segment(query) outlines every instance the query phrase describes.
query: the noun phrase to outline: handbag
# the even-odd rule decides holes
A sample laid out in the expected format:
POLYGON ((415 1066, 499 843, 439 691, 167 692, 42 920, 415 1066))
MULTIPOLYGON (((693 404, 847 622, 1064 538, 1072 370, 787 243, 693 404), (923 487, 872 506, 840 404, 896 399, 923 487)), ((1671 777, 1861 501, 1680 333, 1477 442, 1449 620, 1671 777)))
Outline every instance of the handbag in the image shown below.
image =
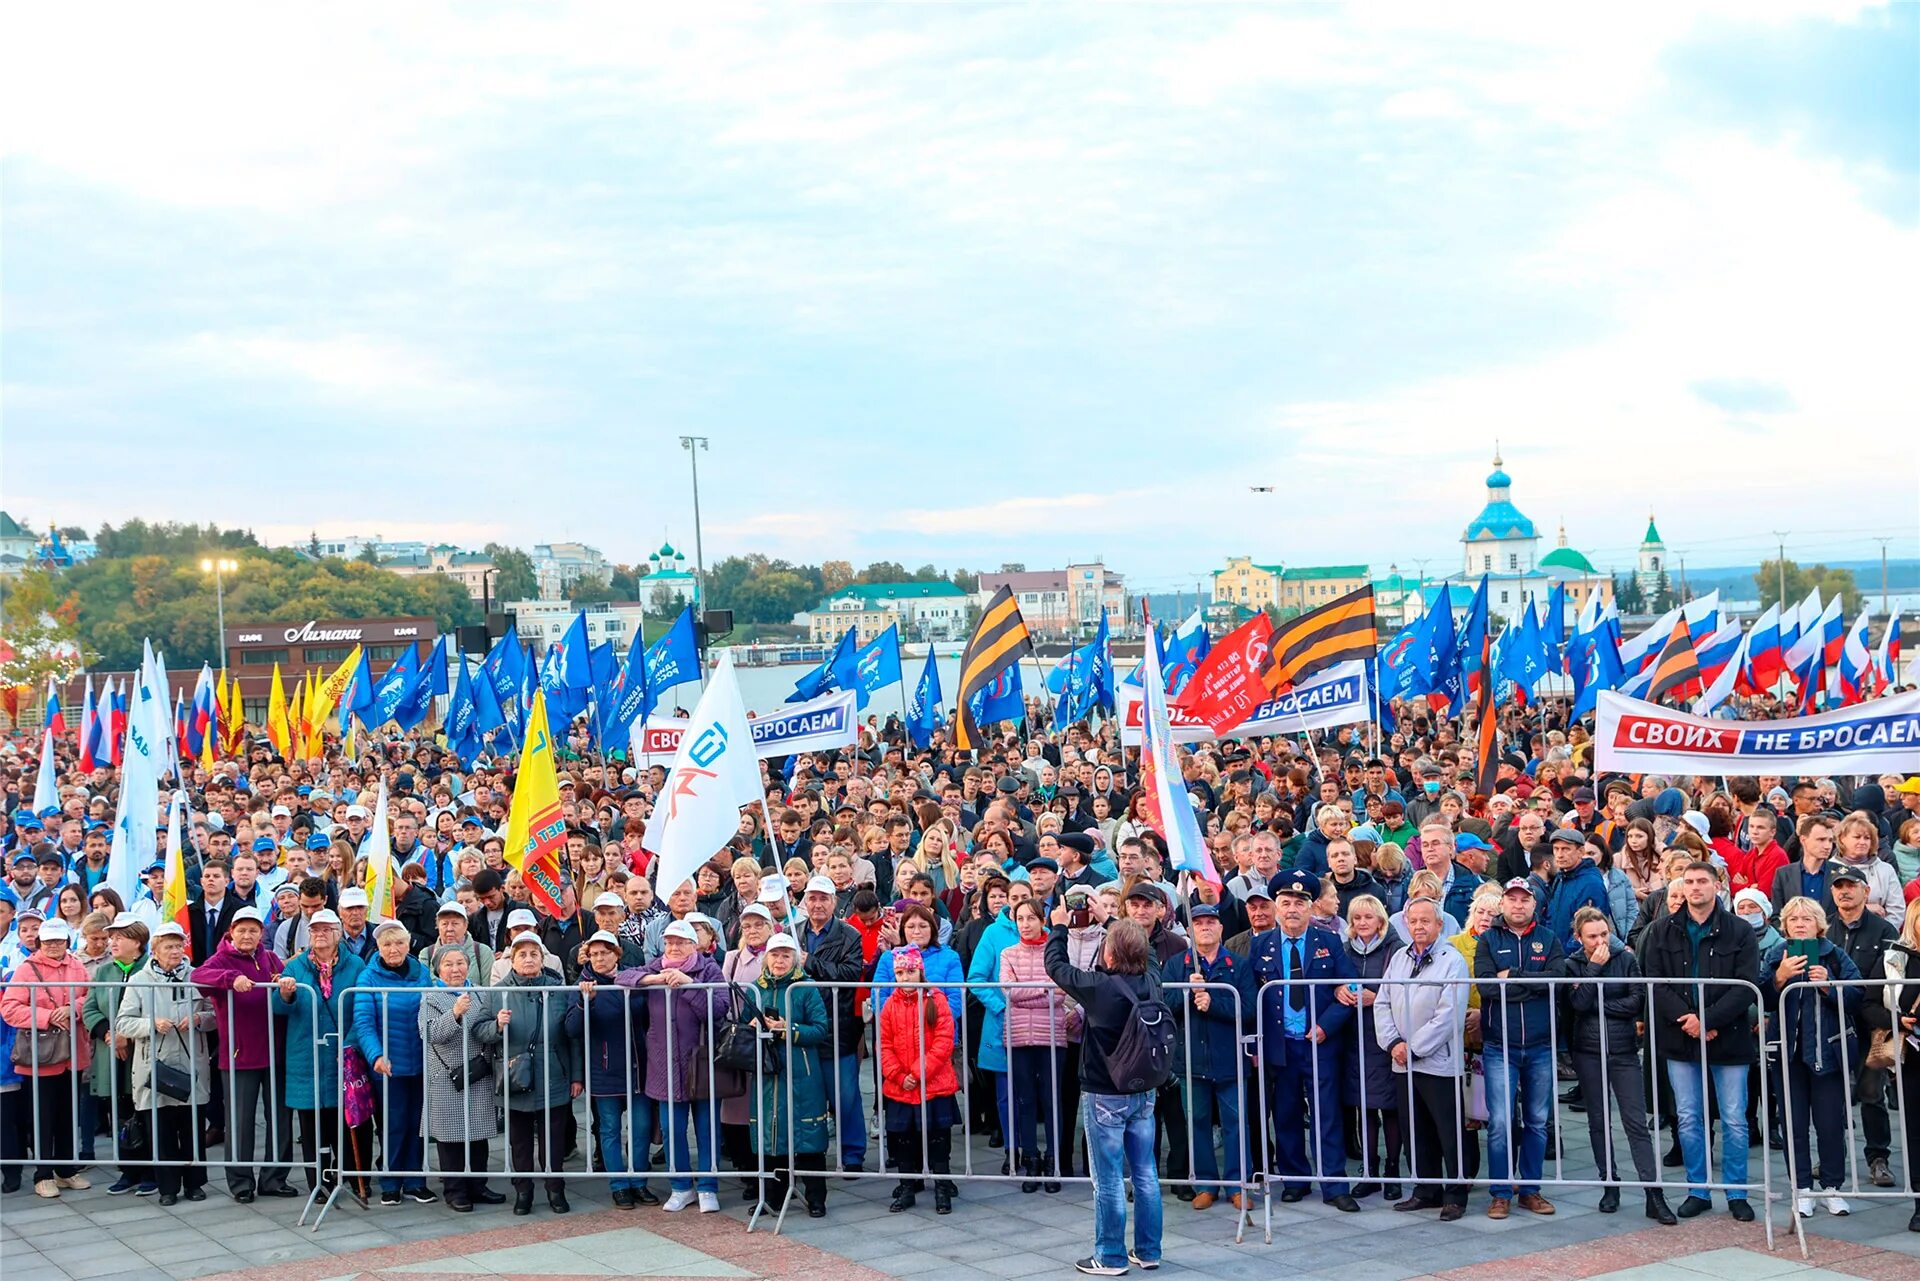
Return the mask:
POLYGON ((340 1080, 343 1116, 348 1127, 357 1127, 371 1121, 376 1110, 369 1067, 363 1053, 357 1047, 349 1046, 342 1051, 340 1080))
POLYGON ((469 1085, 490 1078, 493 1071, 491 1056, 481 1051, 472 1052, 465 1064, 458 1066, 449 1065, 437 1048, 432 1048, 433 1055, 448 1079, 451 1088, 457 1093, 464 1093, 469 1085))
MULTIPOLYGON (((10 1061, 14 1066, 33 1069, 48 1068, 70 1061, 73 1057, 73 1047, 70 1023, 68 1027, 26 1028, 18 1029, 11 1048, 10 1061)), ((22 968, 31 971, 34 982, 46 982, 36 965, 29 961, 22 968)))
MULTIPOLYGON (((158 1093, 174 1100, 191 1103, 194 1095, 194 1078, 190 1071, 162 1059, 156 1049, 151 1066, 151 1084, 158 1093)), ((191 1061, 191 1049, 186 1041, 184 1033, 178 1033, 182 1049, 191 1061)))
POLYGON ((525 1050, 509 1058, 506 1073, 506 1085, 510 1095, 523 1095, 532 1093, 536 1085, 536 1064, 542 1052, 541 1045, 543 1025, 536 1023, 536 1029, 525 1050))
POLYGON ((712 1046, 713 1063, 716 1069, 725 1069, 749 1077, 758 1069, 766 1075, 777 1075, 777 1056, 761 1026, 763 1015, 756 1003, 751 1001, 738 983, 729 984, 733 1004, 727 1012, 713 1021, 712 1046))
POLYGON ((1868 1046, 1862 1064, 1863 1068, 1886 1070, 1891 1070, 1895 1065, 1894 1042, 1892 1029, 1876 1028, 1871 1030, 1868 1046))

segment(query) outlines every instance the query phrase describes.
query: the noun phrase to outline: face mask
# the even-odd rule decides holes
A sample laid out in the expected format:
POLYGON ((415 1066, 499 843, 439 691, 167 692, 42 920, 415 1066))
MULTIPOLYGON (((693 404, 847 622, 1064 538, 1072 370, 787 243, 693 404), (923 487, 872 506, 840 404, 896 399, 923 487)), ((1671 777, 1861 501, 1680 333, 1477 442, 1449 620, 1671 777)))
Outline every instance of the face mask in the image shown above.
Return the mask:
POLYGON ((1423 782, 1423 789, 1429 795, 1438 793, 1441 789, 1441 783, 1437 780, 1427 780, 1423 782))
POLYGON ((1756 932, 1761 932, 1766 928, 1767 922, 1765 916, 1741 914, 1741 918, 1756 932))

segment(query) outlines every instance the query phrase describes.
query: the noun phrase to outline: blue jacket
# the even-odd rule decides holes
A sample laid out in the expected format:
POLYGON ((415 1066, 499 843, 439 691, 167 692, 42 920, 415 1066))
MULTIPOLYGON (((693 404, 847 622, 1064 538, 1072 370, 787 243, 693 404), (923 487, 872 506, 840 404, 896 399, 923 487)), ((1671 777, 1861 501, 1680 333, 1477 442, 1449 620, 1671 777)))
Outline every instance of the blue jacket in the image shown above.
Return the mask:
POLYGON ((568 1038, 577 1043, 583 1041, 588 1093, 593 1097, 627 1098, 644 1094, 646 1082, 646 1035, 648 1011, 644 992, 619 986, 613 974, 599 974, 587 968, 579 977, 597 983, 594 997, 588 1003, 576 988, 568 1000, 563 1027, 568 1038))
MULTIPOLYGON (((1380 1048, 1376 1033, 1375 1006, 1358 1006, 1355 1015, 1356 1036, 1348 1038, 1342 1054, 1343 1099, 1347 1106, 1386 1109, 1397 1106, 1398 1093, 1390 1053, 1380 1048)), ((1366 950, 1357 938, 1349 937, 1346 948, 1362 986, 1384 999, 1379 982, 1391 958, 1402 947, 1390 930, 1366 950)))
POLYGON ((1253 1022, 1255 989, 1252 967, 1222 947, 1212 963, 1205 962, 1192 947, 1169 957, 1162 966, 1162 983, 1190 983, 1197 968, 1208 984, 1229 984, 1234 991, 1208 987, 1209 1008, 1203 1012, 1194 1005, 1195 990, 1165 990, 1166 1005, 1184 1019, 1183 1040, 1175 1047, 1175 1072, 1199 1080, 1230 1084, 1237 1079, 1241 1030, 1253 1022))
MULTIPOLYGON (((1849 1071, 1857 1073, 1863 1048, 1859 1040, 1857 1015, 1863 992, 1860 987, 1815 986, 1802 975, 1792 979, 1781 989, 1774 977, 1786 954, 1788 942, 1784 940, 1768 951, 1760 965, 1760 985, 1767 1005, 1776 1015, 1767 1030, 1777 1045, 1820 1077, 1841 1073, 1844 1059, 1849 1071)), ((1819 957, 1812 964, 1826 967, 1832 980, 1859 981, 1860 971, 1844 949, 1823 937, 1819 957)), ((1877 988, 1870 994, 1878 1000, 1877 988)))
POLYGON ((418 1011, 422 993, 436 984, 423 962, 410 955, 405 971, 397 976, 377 961, 365 965, 354 1000, 353 1039, 370 1067, 383 1056, 389 1059, 392 1076, 417 1076, 423 1071, 423 1044, 418 1025, 418 1011))
POLYGON ((1294 870, 1309 871, 1317 877, 1325 878, 1329 870, 1327 855, 1328 838, 1315 826, 1308 831, 1295 856, 1294 870))
POLYGON ((308 952, 298 954, 286 964, 281 976, 293 978, 297 984, 293 1001, 283 1000, 276 990, 268 1004, 275 1017, 285 1020, 286 1100, 290 1108, 338 1107, 340 1094, 339 1065, 343 1034, 351 1044, 353 1011, 348 1008, 348 991, 361 983, 365 965, 359 958, 343 951, 335 962, 330 999, 321 995, 319 971, 308 952))
POLYGON ((1554 985, 1528 982, 1520 976, 1559 977, 1565 970, 1565 953, 1557 936, 1536 920, 1523 935, 1516 933, 1500 918, 1479 937, 1474 957, 1474 976, 1479 982, 1482 1035, 1487 1048, 1536 1048, 1552 1045, 1554 985), (1503 980, 1496 977, 1502 971, 1510 971, 1510 977, 1503 980))
MULTIPOLYGON (((1008 1070, 1004 1025, 1006 1003, 1004 993, 996 987, 978 987, 967 990, 986 1012, 981 1022, 981 1039, 976 1064, 982 1071, 1003 1072, 1008 1070)), ((975 948, 967 975, 968 982, 998 984, 1000 955, 1008 947, 1016 944, 1019 936, 1008 910, 1003 908, 983 932, 975 948)))
POLYGON ((1611 924, 1611 895, 1604 876, 1591 857, 1585 857, 1570 871, 1556 872, 1549 884, 1545 923, 1565 953, 1576 950, 1579 944, 1573 937, 1572 919, 1581 907, 1591 906, 1608 915, 1611 924))
MULTIPOLYGON (((960 1026, 966 991, 957 985, 966 980, 957 952, 946 946, 935 946, 923 950, 924 977, 928 984, 941 987, 948 1000, 956 1029, 960 1026)), ((892 949, 883 949, 877 959, 872 983, 873 1015, 876 1020, 894 991, 894 963, 892 949)))
MULTIPOLYGON (((1285 1033, 1286 991, 1281 981, 1286 964, 1283 949, 1286 937, 1278 927, 1255 936, 1250 946, 1248 961, 1258 988, 1261 1024, 1259 1030, 1262 1061, 1267 1067, 1287 1067, 1290 1045, 1285 1033)), ((1301 937, 1303 976, 1309 979, 1354 979, 1355 969, 1338 935, 1310 924, 1301 937)), ((1306 985, 1306 1021, 1309 1030, 1318 1025, 1325 1035, 1318 1052, 1334 1056, 1352 1018, 1352 1008, 1337 1002, 1334 983, 1321 983, 1306 985)), ((1338 1071, 1337 1058, 1329 1057, 1320 1062, 1320 1070, 1329 1074, 1338 1071)))
POLYGON ((1457 921, 1464 924, 1470 919, 1472 902, 1475 892, 1485 883, 1483 878, 1456 863, 1453 869, 1452 881, 1446 888, 1442 909, 1457 921))

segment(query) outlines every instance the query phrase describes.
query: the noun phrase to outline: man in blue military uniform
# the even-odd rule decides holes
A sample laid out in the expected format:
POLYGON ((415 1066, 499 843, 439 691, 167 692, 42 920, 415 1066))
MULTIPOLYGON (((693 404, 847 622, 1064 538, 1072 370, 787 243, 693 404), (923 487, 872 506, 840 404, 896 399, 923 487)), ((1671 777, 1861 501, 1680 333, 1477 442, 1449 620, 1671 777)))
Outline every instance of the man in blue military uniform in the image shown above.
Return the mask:
POLYGON ((1276 928, 1255 937, 1249 959, 1260 990, 1260 1052, 1275 1135, 1276 1171, 1285 1181, 1281 1200, 1294 1203, 1305 1198, 1311 1178, 1319 1178, 1324 1202, 1346 1213, 1360 1210, 1345 1178, 1345 1140, 1342 1119, 1340 1037, 1348 1033, 1352 1010, 1337 1000, 1335 984, 1301 982, 1316 979, 1354 980, 1356 971, 1336 934, 1309 924, 1321 884, 1313 873, 1296 870, 1281 873, 1272 883, 1276 906, 1276 928))

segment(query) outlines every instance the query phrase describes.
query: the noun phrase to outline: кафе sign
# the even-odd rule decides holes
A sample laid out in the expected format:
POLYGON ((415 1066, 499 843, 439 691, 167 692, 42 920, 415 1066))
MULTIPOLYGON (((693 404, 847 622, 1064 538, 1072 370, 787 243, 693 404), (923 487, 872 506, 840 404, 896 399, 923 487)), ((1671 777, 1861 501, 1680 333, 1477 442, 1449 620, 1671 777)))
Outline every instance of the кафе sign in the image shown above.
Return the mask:
POLYGON ((227 661, 230 668, 270 667, 277 661, 285 671, 298 671, 344 660, 355 645, 367 646, 369 659, 376 667, 394 660, 411 644, 424 658, 439 635, 435 621, 427 616, 371 619, 287 620, 242 623, 228 628, 225 636, 227 661))

